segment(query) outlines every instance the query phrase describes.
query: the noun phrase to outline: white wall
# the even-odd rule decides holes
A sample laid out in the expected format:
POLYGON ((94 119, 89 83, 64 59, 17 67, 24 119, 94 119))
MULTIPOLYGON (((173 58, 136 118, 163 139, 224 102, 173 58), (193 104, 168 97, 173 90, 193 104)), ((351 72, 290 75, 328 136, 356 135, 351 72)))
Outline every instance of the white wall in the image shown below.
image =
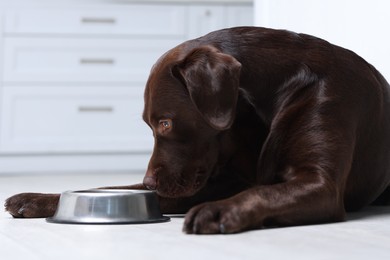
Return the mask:
POLYGON ((357 53, 377 68, 386 78, 390 83, 390 1, 386 0, 296 0, 255 0, 255 24, 261 26, 284 29, 311 34, 327 40, 333 43, 352 50, 357 53))

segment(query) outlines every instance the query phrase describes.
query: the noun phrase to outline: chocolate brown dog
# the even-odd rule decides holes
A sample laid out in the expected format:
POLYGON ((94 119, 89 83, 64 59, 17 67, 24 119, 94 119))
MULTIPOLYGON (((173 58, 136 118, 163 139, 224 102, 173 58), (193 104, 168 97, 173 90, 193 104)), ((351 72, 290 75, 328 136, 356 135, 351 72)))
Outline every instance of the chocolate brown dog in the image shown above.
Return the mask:
MULTIPOLYGON (((376 69, 354 53, 312 36, 285 31, 251 27, 241 27, 217 31, 200 38, 185 42, 169 51, 157 61, 152 70, 146 88, 143 118, 153 131, 155 146, 143 184, 119 188, 147 188, 156 191, 160 198, 162 211, 166 213, 186 213, 184 231, 188 233, 231 233, 268 226, 296 225, 340 221, 344 220, 346 211, 358 209, 373 202, 383 193, 380 200, 385 203, 390 197, 385 192, 390 183, 390 86, 376 69)), ((15 217, 45 217, 53 215, 59 198, 59 194, 38 194, 24 193, 8 198, 5 208, 15 217)))

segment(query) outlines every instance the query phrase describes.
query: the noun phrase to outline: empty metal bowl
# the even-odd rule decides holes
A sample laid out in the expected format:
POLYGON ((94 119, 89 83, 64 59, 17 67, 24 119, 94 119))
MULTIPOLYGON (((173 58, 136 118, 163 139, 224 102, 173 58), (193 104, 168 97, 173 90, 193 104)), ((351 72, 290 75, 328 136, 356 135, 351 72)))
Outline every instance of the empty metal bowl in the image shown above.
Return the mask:
POLYGON ((157 195, 153 191, 137 190, 104 190, 94 189, 96 190, 72 191, 67 191, 62 193, 60 199, 57 210, 54 216, 46 219, 48 222, 55 223, 86 224, 130 224, 166 222, 171 218, 162 215, 160 211, 157 195))

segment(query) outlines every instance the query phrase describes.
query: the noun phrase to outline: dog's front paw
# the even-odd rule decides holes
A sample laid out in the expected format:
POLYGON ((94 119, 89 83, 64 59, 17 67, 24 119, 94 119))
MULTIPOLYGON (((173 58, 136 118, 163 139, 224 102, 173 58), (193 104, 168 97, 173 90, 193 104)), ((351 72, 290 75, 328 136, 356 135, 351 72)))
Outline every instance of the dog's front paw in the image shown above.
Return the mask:
POLYGON ((225 234, 241 232, 247 229, 251 225, 248 213, 239 204, 229 201, 218 201, 216 202, 204 203, 193 208, 186 214, 183 231, 188 234, 225 234))
POLYGON ((13 217, 18 218, 40 218, 53 216, 57 208, 58 203, 60 195, 58 194, 51 194, 29 193, 22 193, 13 196, 7 199, 5 203, 5 210, 9 212, 13 217))

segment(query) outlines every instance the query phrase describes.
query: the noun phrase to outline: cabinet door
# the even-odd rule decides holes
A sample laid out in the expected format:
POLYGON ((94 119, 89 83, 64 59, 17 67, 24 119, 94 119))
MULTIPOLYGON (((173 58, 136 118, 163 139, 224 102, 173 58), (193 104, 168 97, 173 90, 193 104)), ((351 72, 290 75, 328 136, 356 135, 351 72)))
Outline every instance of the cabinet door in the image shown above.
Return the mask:
POLYGON ((209 5, 205 6, 199 6, 190 6, 189 25, 189 37, 190 39, 202 36, 212 31, 224 28, 225 26, 225 6, 222 5, 218 6, 209 5))
MULTIPOLYGON (((2 85, 3 63, 4 58, 3 54, 3 26, 4 26, 3 22, 4 18, 3 19, 3 14, 0 10, 0 74, 0 89, 2 85)), ((0 95, 1 97, 1 93, 0 91, 0 95)), ((0 90, 1 92, 1 88, 0 90)))
POLYGON ((142 119, 143 103, 143 87, 83 86, 65 86, 61 87, 21 86, 4 87, 1 101, 0 152, 11 153, 25 153, 112 152, 148 152, 152 150, 153 138, 151 131, 142 119))
POLYGON ((226 13, 226 25, 227 27, 246 26, 253 26, 254 24, 254 14, 253 7, 249 5, 247 6, 227 6, 226 13))
POLYGON ((202 36, 210 32, 221 29, 226 28, 240 26, 253 26, 254 22, 253 13, 253 9, 252 5, 220 5, 216 6, 212 5, 207 5, 203 6, 190 6, 189 25, 189 38, 194 38, 202 36))

